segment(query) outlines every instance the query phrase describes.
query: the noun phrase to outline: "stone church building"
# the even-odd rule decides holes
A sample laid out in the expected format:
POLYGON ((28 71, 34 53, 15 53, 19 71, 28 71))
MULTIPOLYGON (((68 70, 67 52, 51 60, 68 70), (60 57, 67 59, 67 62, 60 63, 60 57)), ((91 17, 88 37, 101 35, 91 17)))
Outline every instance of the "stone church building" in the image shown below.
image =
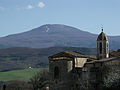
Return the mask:
POLYGON ((106 65, 107 66, 119 65, 120 67, 120 57, 113 57, 109 56, 109 43, 108 38, 104 32, 103 33, 103 29, 102 32, 98 35, 97 42, 97 53, 96 57, 94 56, 87 55, 83 55, 77 52, 71 51, 64 51, 51 56, 49 56, 49 63, 50 81, 50 90, 101 90, 101 89, 103 82, 103 69, 101 69, 102 67, 106 65))

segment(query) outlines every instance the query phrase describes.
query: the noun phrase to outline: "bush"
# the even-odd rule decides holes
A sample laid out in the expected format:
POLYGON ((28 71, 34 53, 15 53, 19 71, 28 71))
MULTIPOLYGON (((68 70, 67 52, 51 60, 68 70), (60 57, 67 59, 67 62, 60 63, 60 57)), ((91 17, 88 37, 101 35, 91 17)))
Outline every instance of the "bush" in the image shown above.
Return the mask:
POLYGON ((7 90, 32 90, 32 85, 24 81, 14 80, 15 81, 11 81, 7 82, 6 89, 7 90))
POLYGON ((47 70, 45 70, 43 71, 41 73, 41 71, 36 74, 30 79, 30 83, 32 84, 33 88, 33 90, 39 90, 45 87, 47 87, 45 86, 49 84, 49 75, 47 70))
POLYGON ((116 50, 119 52, 120 52, 120 49, 116 50))
POLYGON ((108 67, 104 67, 104 73, 103 71, 104 75, 103 80, 104 84, 105 85, 103 85, 105 89, 110 90, 114 90, 112 89, 116 90, 120 90, 120 66, 111 66, 113 67, 106 66, 108 67))

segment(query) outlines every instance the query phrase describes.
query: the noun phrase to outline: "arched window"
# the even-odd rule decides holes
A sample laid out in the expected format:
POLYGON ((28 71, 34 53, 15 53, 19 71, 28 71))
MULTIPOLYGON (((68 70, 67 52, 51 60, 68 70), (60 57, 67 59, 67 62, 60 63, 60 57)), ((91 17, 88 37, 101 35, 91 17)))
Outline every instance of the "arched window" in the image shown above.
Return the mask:
POLYGON ((100 48, 99 46, 100 52, 101 55, 102 53, 102 43, 100 41, 100 48))
POLYGON ((54 79, 58 79, 59 77, 59 68, 56 66, 54 69, 54 79))

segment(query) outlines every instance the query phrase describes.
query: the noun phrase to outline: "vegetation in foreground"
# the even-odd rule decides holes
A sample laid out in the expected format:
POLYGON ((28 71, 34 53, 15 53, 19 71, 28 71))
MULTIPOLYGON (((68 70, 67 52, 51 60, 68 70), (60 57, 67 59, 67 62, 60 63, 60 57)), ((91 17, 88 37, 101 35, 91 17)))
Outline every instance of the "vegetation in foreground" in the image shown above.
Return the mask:
MULTIPOLYGON (((48 69, 47 68, 43 68, 41 69, 33 69, 33 71, 35 71, 31 77, 30 77, 28 81, 20 80, 21 79, 17 80, 13 80, 2 82, 0 82, 0 90, 46 90, 46 86, 47 88, 49 84, 49 78, 48 69)), ((28 71, 26 72, 31 72, 32 68, 30 71, 30 69, 27 69, 23 70, 20 71, 19 69, 18 71, 23 72, 21 71, 25 72, 28 71)))
MULTIPOLYGON (((38 69, 38 72, 35 72, 33 76, 28 80, 30 81, 15 80, 7 81, 5 84, 1 85, 0 90, 49 90, 49 84, 50 86, 49 78, 49 74, 48 69, 38 69)), ((119 74, 120 76, 120 71, 119 67, 115 66, 116 67, 108 67, 104 66, 106 67, 101 68, 104 73, 103 78, 103 84, 101 88, 103 89, 101 90, 120 90, 120 85, 119 87, 120 83, 120 79, 119 74)), ((32 71, 29 69, 25 69, 27 70, 23 70, 26 71, 28 70, 32 71)), ((84 90, 88 90, 87 88, 82 89, 84 90)), ((90 90, 92 89, 88 89, 90 90)))

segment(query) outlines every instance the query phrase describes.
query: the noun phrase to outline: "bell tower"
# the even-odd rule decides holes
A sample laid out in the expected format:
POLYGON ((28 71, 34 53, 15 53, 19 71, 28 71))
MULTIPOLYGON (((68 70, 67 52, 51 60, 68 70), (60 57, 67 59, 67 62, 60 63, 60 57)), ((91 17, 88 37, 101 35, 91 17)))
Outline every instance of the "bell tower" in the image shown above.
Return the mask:
POLYGON ((103 28, 102 27, 102 32, 98 35, 97 42, 97 58, 98 60, 106 58, 109 58, 109 44, 107 35, 103 32, 103 28))

